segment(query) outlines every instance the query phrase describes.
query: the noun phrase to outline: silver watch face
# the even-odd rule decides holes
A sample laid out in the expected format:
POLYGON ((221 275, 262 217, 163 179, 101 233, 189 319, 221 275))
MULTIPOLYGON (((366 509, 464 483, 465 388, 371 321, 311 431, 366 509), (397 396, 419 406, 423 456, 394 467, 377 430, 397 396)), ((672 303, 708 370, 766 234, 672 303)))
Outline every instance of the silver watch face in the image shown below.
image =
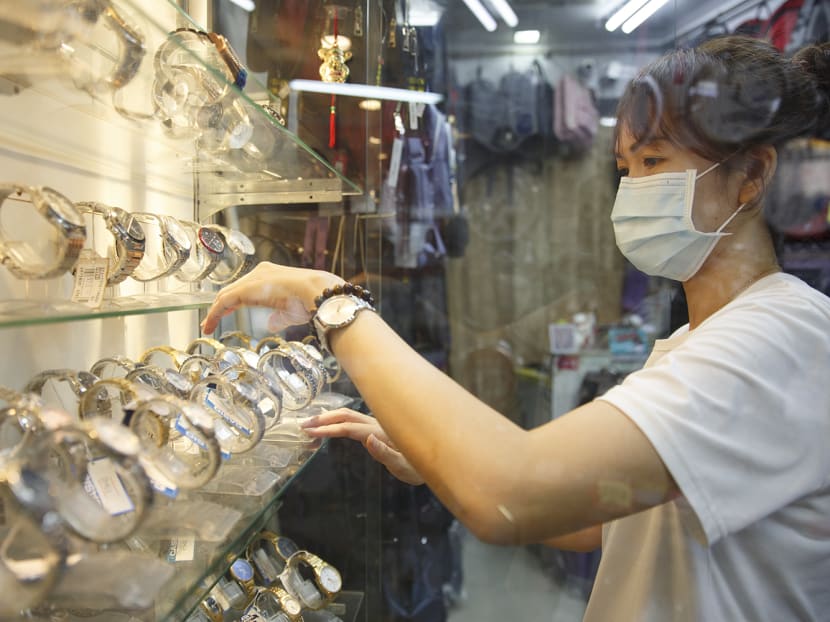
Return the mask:
POLYGON ((358 303, 353 297, 346 295, 334 296, 323 302, 317 312, 317 317, 325 324, 332 326, 337 326, 352 319, 359 307, 358 303))
POLYGON ((83 217, 68 198, 56 191, 45 187, 39 190, 43 199, 55 214, 60 218, 72 224, 80 227, 84 226, 84 221, 83 217))
POLYGON ((164 226, 167 233, 180 249, 186 250, 190 251, 191 245, 190 240, 184 227, 180 224, 178 220, 172 217, 164 218, 164 226))
POLYGON ((131 214, 125 213, 120 222, 124 227, 128 236, 134 240, 140 242, 145 240, 145 234, 144 230, 140 224, 131 214))
POLYGON ((237 230, 231 230, 229 234, 229 242, 234 249, 236 251, 246 255, 251 255, 255 254, 255 247, 251 240, 241 232, 237 230))
POLYGON ((342 579, 339 571, 332 566, 326 565, 321 569, 319 574, 321 586, 329 592, 331 593, 340 591, 342 584, 342 579))

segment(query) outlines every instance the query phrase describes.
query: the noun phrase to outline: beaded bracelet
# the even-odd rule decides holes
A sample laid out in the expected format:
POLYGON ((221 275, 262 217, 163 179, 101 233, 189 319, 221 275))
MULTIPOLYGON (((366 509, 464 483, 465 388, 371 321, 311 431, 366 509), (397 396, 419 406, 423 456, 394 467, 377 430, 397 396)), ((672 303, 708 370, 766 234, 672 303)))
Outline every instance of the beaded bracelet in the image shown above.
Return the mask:
POLYGON ((374 307, 374 298, 369 290, 361 286, 348 282, 346 282, 341 285, 337 285, 331 288, 324 289, 321 295, 315 298, 314 302, 317 308, 327 299, 337 295, 354 295, 361 298, 374 307))

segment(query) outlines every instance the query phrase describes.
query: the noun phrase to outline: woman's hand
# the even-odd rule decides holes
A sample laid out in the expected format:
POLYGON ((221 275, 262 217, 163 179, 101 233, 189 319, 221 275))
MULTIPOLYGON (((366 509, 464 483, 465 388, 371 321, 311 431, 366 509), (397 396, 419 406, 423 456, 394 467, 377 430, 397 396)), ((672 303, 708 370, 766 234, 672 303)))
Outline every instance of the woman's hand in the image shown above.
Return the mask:
POLYGON ((270 308, 274 310, 269 322, 269 329, 276 332, 288 326, 302 324, 309 321, 314 306, 314 299, 326 289, 345 282, 339 276, 323 271, 283 266, 267 262, 261 262, 249 273, 237 281, 225 287, 218 293, 201 326, 203 331, 208 334, 214 331, 221 318, 244 306, 256 306, 270 308))
POLYGON ((384 465, 393 476, 406 483, 414 485, 424 484, 424 480, 403 455, 396 448, 375 418, 347 408, 341 408, 308 418, 301 424, 308 435, 317 438, 345 437, 361 442, 373 458, 384 465))

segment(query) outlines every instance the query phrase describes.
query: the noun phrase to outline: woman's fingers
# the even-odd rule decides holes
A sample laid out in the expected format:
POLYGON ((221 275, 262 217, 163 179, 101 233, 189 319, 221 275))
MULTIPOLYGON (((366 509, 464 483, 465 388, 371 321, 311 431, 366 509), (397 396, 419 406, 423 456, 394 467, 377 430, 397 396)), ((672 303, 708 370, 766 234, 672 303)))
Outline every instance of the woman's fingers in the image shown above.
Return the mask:
POLYGON ((398 479, 406 483, 413 485, 421 485, 425 481, 400 452, 390 446, 370 433, 364 444, 369 454, 377 461, 384 465, 391 474, 398 479))

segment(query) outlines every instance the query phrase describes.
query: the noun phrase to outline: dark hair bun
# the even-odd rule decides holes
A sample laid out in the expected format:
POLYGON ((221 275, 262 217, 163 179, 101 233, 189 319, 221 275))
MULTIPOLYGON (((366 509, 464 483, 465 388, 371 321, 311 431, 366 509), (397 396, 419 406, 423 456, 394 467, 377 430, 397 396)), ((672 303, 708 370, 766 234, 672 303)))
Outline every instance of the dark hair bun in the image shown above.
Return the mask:
POLYGON ((797 65, 814 80, 819 101, 817 108, 815 131, 816 135, 826 138, 830 138, 830 43, 823 43, 810 45, 800 49, 792 56, 792 62, 797 65))

